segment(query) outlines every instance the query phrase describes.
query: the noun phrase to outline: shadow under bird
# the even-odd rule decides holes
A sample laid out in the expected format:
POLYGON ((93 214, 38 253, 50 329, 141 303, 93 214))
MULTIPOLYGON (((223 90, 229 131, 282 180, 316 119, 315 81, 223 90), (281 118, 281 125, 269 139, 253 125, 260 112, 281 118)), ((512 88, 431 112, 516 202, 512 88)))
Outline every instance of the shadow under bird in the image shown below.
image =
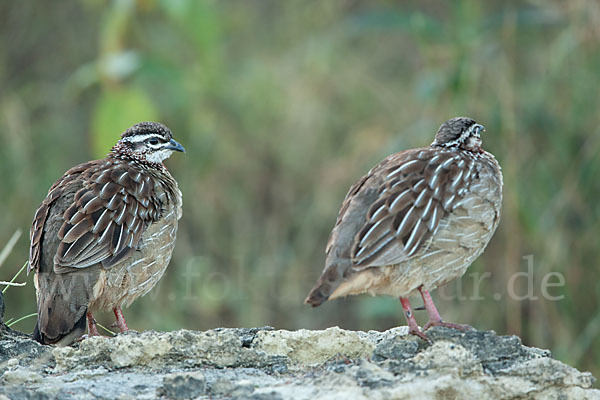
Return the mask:
POLYGON ((424 331, 432 326, 445 326, 465 330, 467 326, 443 322, 428 292, 463 275, 468 267, 484 250, 496 229, 500 219, 503 181, 500 167, 493 155, 483 150, 480 134, 485 128, 469 118, 459 117, 448 120, 441 125, 432 144, 428 147, 408 150, 388 156, 351 187, 343 203, 326 248, 326 264, 321 276, 304 302, 317 306, 330 299, 356 294, 389 295, 399 297, 411 333, 429 341, 424 331), (407 296, 417 292, 422 296, 429 319, 422 332, 415 319, 407 296))
POLYGON ((141 122, 126 130, 106 158, 87 162, 71 168, 53 185, 35 215, 30 233, 31 242, 28 271, 35 270, 34 282, 37 296, 38 319, 33 335, 34 339, 44 344, 69 345, 85 332, 87 316, 88 335, 99 335, 92 312, 113 309, 120 332, 128 330, 122 309, 150 291, 163 275, 172 255, 179 220, 182 214, 182 196, 177 183, 162 163, 175 151, 184 152, 184 147, 173 139, 171 131, 161 123, 141 122))

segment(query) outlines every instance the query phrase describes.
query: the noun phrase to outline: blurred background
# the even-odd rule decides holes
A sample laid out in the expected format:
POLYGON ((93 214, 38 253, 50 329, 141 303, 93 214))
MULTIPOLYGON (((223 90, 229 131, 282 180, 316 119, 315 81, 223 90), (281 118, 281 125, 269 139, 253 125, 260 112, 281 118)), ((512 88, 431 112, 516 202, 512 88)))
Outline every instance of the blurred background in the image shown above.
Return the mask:
MULTIPOLYGON (((272 325, 284 329, 339 327, 383 330, 405 323, 397 298, 360 296, 332 301, 314 310, 302 303, 323 268, 325 244, 347 189, 373 165, 392 152, 430 144, 440 123, 454 116, 469 115, 487 127, 483 144, 502 164, 505 182, 503 214, 500 226, 487 249, 462 278, 435 292, 434 297, 444 319, 520 336, 526 345, 551 349, 556 358, 600 376, 599 196, 600 192, 600 4, 594 1, 352 1, 297 1, 89 0, 54 3, 0 1, 0 249, 6 246, 0 268, 0 280, 10 280, 28 258, 28 232, 35 211, 51 184, 73 165, 104 156, 126 128, 144 119, 166 123, 188 151, 166 161, 184 194, 184 213, 171 266, 157 288, 125 311, 130 328, 163 330, 272 325)), ((32 277, 23 273, 15 279, 26 287, 10 287, 5 293, 7 317, 14 320, 36 311, 32 277)), ((12 327, 30 333, 36 320, 31 316, 12 327)), ((97 316, 107 326, 114 318, 108 313, 97 316)), ((420 324, 427 321, 425 312, 416 313, 420 324)))

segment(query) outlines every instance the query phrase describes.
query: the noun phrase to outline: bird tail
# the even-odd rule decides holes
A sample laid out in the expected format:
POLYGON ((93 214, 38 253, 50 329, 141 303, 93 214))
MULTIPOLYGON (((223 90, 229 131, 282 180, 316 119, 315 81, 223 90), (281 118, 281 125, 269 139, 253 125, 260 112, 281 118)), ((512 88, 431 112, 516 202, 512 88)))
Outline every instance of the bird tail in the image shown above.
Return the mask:
POLYGON ((34 340, 44 344, 69 345, 86 332, 86 315, 94 284, 97 280, 96 275, 100 273, 96 271, 78 271, 61 274, 49 273, 38 273, 36 276, 38 289, 37 293, 38 311, 38 320, 33 335, 34 340))
POLYGON ((317 285, 312 289, 307 297, 304 301, 305 304, 308 304, 312 306, 312 307, 316 307, 320 305, 324 302, 328 300, 329 296, 328 294, 324 293, 324 292, 321 287, 322 286, 317 285))
POLYGON ((36 323, 32 336, 33 336, 33 340, 34 340, 42 344, 46 344, 45 341, 45 339, 43 335, 40 330, 39 325, 39 319, 36 323))
POLYGON ((70 330, 62 332, 55 336, 50 337, 44 333, 44 329, 40 328, 40 319, 38 319, 33 332, 33 339, 39 343, 47 345, 52 344, 62 346, 67 346, 73 343, 85 333, 86 327, 86 312, 84 312, 82 316, 77 320, 70 330))
POLYGON ((342 268, 338 268, 338 264, 331 264, 326 267, 315 285, 308 295, 304 302, 311 305, 312 307, 316 307, 327 301, 335 290, 343 282, 343 273, 339 273, 342 268))

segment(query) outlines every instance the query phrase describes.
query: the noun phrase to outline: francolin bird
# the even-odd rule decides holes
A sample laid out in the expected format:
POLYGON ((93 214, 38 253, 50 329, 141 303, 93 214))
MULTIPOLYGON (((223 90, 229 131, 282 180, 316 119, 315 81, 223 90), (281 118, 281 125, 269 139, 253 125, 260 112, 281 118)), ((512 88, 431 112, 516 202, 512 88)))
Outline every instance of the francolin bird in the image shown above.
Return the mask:
POLYGON ((87 316, 88 335, 99 335, 92 312, 113 309, 120 332, 128 330, 122 309, 151 290, 163 275, 172 255, 179 220, 182 214, 182 197, 178 185, 163 163, 174 151, 185 152, 184 148, 173 139, 171 131, 161 123, 141 122, 126 130, 106 158, 87 162, 71 168, 53 185, 35 215, 30 233, 31 242, 28 271, 35 270, 34 281, 37 293, 38 320, 33 334, 34 339, 44 344, 69 345, 85 332, 87 316))
POLYGON ((444 326, 461 329, 467 326, 443 322, 428 292, 463 275, 468 267, 484 250, 500 220, 503 181, 500 167, 493 155, 483 150, 480 134, 485 129, 471 118, 460 117, 451 119, 441 125, 432 144, 428 147, 408 150, 391 155, 374 167, 350 189, 343 203, 326 248, 325 270, 304 302, 317 306, 330 299, 367 292, 372 295, 390 295, 399 297, 411 334, 429 340, 423 332, 431 326, 444 326), (413 315, 408 296, 420 292, 430 321, 420 330, 413 315))

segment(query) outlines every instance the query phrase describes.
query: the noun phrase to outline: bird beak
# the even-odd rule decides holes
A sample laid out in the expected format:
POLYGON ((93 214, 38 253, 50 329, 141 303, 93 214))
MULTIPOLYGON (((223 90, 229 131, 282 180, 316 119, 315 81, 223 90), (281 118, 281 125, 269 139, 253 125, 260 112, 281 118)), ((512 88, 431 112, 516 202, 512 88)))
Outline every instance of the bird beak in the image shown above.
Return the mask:
POLYGON ((165 147, 165 148, 170 150, 177 151, 185 153, 185 148, 179 143, 173 139, 171 139, 168 146, 165 147))
POLYGON ((485 127, 483 125, 477 124, 476 126, 478 130, 477 133, 484 132, 486 131, 485 127))

